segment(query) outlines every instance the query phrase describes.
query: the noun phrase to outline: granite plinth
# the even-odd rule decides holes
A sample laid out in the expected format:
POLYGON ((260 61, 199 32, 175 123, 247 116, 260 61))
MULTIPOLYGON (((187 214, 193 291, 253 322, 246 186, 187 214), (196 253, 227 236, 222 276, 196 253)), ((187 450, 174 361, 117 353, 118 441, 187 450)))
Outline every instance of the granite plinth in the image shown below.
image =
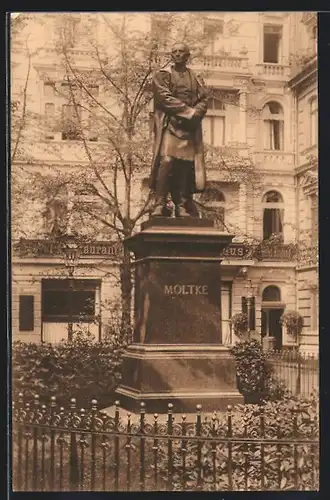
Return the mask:
POLYGON ((166 411, 168 403, 173 403, 176 411, 194 412, 197 404, 202 404, 206 411, 222 410, 229 404, 241 403, 243 400, 236 387, 236 373, 234 361, 227 348, 221 345, 221 252, 231 241, 233 236, 214 227, 213 221, 193 218, 154 218, 143 224, 141 232, 125 240, 125 246, 135 254, 135 318, 134 341, 124 356, 123 365, 123 378, 116 394, 123 407, 132 411, 139 411, 141 401, 147 404, 147 411, 156 412, 166 411))
POLYGON ((123 376, 120 387, 116 390, 116 396, 119 400, 121 406, 135 413, 139 411, 141 402, 146 403, 146 412, 166 412, 168 403, 173 403, 175 412, 195 412, 197 403, 202 405, 204 411, 224 411, 229 404, 233 405, 243 403, 243 399, 237 389, 235 363, 227 347, 210 345, 188 345, 184 346, 166 345, 133 345, 128 348, 123 361, 123 376))

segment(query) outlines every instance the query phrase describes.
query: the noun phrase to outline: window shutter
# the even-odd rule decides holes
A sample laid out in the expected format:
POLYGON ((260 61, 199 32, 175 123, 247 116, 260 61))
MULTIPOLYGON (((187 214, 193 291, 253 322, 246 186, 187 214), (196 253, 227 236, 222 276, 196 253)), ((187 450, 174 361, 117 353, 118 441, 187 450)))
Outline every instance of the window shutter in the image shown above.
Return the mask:
POLYGON ((246 314, 248 313, 247 306, 247 301, 246 297, 242 297, 242 313, 246 314))
POLYGON ((19 331, 34 331, 34 295, 19 295, 19 331))

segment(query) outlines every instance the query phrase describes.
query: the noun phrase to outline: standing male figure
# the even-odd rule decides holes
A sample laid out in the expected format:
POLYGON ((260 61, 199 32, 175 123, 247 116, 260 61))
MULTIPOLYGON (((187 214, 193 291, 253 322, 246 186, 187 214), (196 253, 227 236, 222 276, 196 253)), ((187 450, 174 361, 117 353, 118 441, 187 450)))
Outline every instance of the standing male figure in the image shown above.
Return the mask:
POLYGON ((155 123, 155 140, 150 183, 151 189, 155 191, 155 206, 152 216, 168 216, 167 199, 169 191, 175 206, 175 217, 182 217, 197 216, 198 212, 193 202, 193 193, 204 191, 206 180, 201 122, 207 110, 208 98, 203 82, 186 64, 190 54, 189 48, 184 43, 176 43, 172 49, 171 55, 174 65, 168 70, 161 70, 156 72, 153 79, 153 87, 155 111, 154 115, 155 123))

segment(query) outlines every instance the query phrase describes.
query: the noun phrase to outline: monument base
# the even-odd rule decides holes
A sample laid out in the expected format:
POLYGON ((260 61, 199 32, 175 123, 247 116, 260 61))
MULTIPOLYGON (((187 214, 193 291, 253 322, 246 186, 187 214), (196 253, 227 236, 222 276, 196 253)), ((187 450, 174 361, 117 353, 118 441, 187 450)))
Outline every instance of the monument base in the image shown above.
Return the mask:
POLYGON ((201 403, 203 411, 224 411, 228 405, 240 404, 244 402, 242 395, 237 391, 235 363, 227 347, 220 345, 198 345, 194 344, 172 345, 132 344, 127 350, 123 360, 123 374, 122 383, 115 393, 122 407, 134 413, 139 412, 141 402, 146 403, 146 413, 163 413, 167 411, 167 405, 171 402, 174 406, 174 413, 196 412, 196 405, 201 403))

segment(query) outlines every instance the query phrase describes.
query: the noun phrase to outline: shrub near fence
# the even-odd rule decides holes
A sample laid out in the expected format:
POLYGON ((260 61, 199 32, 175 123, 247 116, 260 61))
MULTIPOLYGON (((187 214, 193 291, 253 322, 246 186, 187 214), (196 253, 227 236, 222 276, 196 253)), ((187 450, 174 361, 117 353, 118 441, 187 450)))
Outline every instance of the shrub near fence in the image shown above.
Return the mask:
POLYGON ((123 418, 117 404, 114 418, 98 410, 97 404, 94 400, 90 410, 77 410, 73 398, 69 409, 58 408, 54 397, 49 406, 40 405, 38 396, 33 403, 24 403, 21 395, 13 410, 13 489, 19 491, 58 491, 62 490, 81 491, 169 491, 174 490, 199 491, 317 490, 319 465, 318 452, 318 403, 316 397, 308 401, 293 398, 261 405, 239 405, 234 408, 228 407, 227 414, 203 418, 201 406, 197 407, 194 423, 187 422, 186 416, 179 417, 173 414, 173 405, 169 405, 166 421, 161 423, 157 414, 148 417, 143 403, 137 421, 132 421, 130 414, 123 418))
POLYGON ((63 341, 57 344, 14 341, 12 349, 12 382, 14 398, 22 391, 28 398, 37 392, 40 396, 41 401, 48 401, 50 396, 60 394, 58 404, 63 404, 69 400, 72 394, 76 395, 77 403, 81 406, 87 406, 93 398, 97 398, 100 404, 104 407, 111 405, 114 400, 114 391, 120 381, 122 356, 126 343, 113 332, 110 337, 100 342, 95 342, 93 337, 82 331, 76 331, 72 341, 63 341))

